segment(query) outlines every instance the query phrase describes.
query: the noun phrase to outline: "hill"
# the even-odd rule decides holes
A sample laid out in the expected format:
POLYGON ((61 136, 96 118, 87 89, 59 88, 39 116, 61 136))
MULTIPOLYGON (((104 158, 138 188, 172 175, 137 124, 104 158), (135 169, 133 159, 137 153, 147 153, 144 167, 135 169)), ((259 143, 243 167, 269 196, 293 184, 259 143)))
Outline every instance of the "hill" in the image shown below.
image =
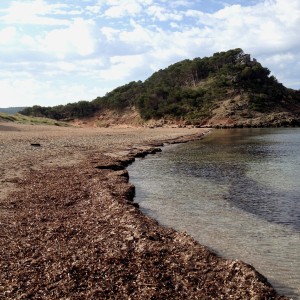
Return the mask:
POLYGON ((0 108, 0 112, 11 114, 15 114, 25 109, 27 107, 9 107, 7 108, 0 108))
POLYGON ((289 89, 280 84, 275 77, 270 75, 270 70, 264 67, 256 60, 251 58, 249 54, 245 54, 242 49, 238 48, 229 51, 216 53, 211 57, 197 58, 190 60, 183 60, 155 73, 145 81, 131 82, 108 93, 103 97, 98 97, 91 102, 85 101, 52 107, 44 107, 36 106, 24 109, 22 113, 27 115, 44 116, 56 119, 91 118, 96 122, 105 123, 107 113, 116 112, 119 116, 126 112, 137 113, 139 122, 146 122, 154 119, 158 124, 165 123, 180 123, 201 126, 246 127, 277 126, 300 126, 300 91, 289 89))
POLYGON ((69 123, 64 122, 51 119, 43 117, 26 116, 18 113, 14 114, 9 114, 4 112, 0 112, 0 122, 13 122, 21 124, 27 124, 46 125, 65 126, 69 126, 69 123))

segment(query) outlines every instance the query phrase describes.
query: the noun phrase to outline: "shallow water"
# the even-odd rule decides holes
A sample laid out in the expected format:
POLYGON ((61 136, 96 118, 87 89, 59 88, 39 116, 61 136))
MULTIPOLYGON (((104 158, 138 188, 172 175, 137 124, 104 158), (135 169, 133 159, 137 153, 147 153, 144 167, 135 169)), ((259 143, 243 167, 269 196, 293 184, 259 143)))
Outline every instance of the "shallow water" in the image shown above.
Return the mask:
POLYGON ((300 135, 300 129, 239 129, 235 130, 217 130, 206 136, 203 140, 164 148, 163 152, 140 160, 128 168, 130 180, 136 187, 136 202, 140 203, 142 210, 156 219, 162 224, 187 232, 200 242, 224 257, 239 259, 251 264, 270 280, 277 291, 296 299, 300 299, 300 135))

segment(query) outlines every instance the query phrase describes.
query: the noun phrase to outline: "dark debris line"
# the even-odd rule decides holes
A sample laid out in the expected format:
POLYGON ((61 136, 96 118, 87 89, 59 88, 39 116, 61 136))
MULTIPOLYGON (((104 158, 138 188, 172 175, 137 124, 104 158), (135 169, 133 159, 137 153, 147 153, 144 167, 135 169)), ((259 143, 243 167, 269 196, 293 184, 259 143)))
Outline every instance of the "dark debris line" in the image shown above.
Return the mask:
POLYGON ((19 182, 21 189, 10 196, 9 201, 1 209, 8 212, 1 224, 0 239, 0 299, 230 299, 287 299, 278 296, 268 282, 250 266, 238 261, 232 261, 219 258, 185 234, 160 226, 157 222, 142 214, 138 208, 133 204, 134 188, 128 181, 128 173, 123 167, 132 161, 139 151, 128 156, 115 159, 96 153, 86 161, 74 167, 55 167, 31 172, 19 182))

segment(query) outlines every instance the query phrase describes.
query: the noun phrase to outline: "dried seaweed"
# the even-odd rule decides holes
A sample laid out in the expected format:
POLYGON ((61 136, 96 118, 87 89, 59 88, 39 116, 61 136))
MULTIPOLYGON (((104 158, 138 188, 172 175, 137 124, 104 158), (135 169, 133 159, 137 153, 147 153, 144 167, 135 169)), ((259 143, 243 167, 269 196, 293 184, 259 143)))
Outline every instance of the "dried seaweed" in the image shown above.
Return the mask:
MULTIPOLYGON (((132 161, 132 157, 140 156, 141 149, 136 149, 127 156, 112 158, 100 153, 87 156, 86 161, 74 166, 50 167, 39 170, 31 170, 19 183, 20 189, 11 195, 6 210, 10 212, 1 223, 0 250, 0 299, 7 299, 287 299, 279 296, 264 277, 256 272, 254 268, 242 262, 222 259, 214 254, 187 235, 159 225, 156 221, 142 214, 140 210, 133 205, 134 187, 128 181, 128 173, 123 167, 132 161)), ((154 149, 145 149, 150 153, 154 149)))

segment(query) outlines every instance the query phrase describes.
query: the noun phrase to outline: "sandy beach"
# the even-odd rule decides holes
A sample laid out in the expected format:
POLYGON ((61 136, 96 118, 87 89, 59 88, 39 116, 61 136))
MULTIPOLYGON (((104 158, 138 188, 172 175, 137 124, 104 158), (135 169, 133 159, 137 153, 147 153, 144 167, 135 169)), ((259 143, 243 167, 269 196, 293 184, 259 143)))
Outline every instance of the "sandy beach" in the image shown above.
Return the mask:
POLYGON ((24 125, 2 122, 0 128, 0 299, 288 299, 278 295, 263 276, 256 272, 254 268, 240 261, 226 260, 215 255, 186 234, 161 226, 154 220, 142 214, 134 200, 135 189, 130 180, 126 167, 137 157, 154 154, 165 143, 176 143, 202 138, 209 129, 189 128, 82 128, 34 125, 24 125))

